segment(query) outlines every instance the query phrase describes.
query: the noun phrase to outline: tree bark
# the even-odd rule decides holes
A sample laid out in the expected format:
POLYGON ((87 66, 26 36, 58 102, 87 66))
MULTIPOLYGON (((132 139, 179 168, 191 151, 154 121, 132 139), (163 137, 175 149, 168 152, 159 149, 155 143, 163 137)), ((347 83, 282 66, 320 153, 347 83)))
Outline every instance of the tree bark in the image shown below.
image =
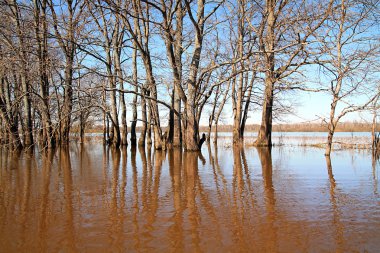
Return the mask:
POLYGON ((65 82, 64 97, 61 122, 61 127, 60 131, 61 135, 61 144, 65 145, 69 144, 69 138, 71 123, 71 115, 73 104, 72 105, 73 93, 72 81, 73 77, 73 54, 71 54, 66 57, 65 76, 64 74, 65 82))
MULTIPOLYGON (((136 140, 137 140, 136 136, 136 132, 137 116, 138 118, 137 111, 137 95, 138 94, 135 94, 133 99, 132 108, 133 117, 131 125, 131 136, 130 140, 132 146, 136 146, 136 140)), ((136 44, 137 43, 133 42, 133 47, 134 45, 132 59, 132 64, 133 70, 132 77, 134 85, 134 89, 136 93, 138 92, 138 82, 137 57, 137 51, 136 44)))
POLYGON ((30 86, 28 76, 28 57, 25 43, 24 38, 25 35, 23 33, 24 28, 21 23, 21 14, 18 3, 14 0, 13 1, 13 5, 12 3, 11 8, 15 16, 14 18, 19 46, 19 54, 21 66, 20 67, 21 71, 20 73, 21 85, 23 92, 23 108, 24 106, 23 114, 23 118, 25 130, 24 135, 24 146, 29 147, 34 144, 33 137, 33 127, 32 120, 31 107, 30 90, 29 92, 30 86))
MULTIPOLYGON (((237 85, 238 85, 237 90, 237 94, 233 94, 233 98, 235 98, 233 102, 233 115, 234 119, 233 124, 233 143, 237 144, 241 142, 243 137, 241 135, 241 130, 240 132, 241 127, 242 111, 243 94, 244 76, 244 71, 239 74, 237 85)), ((245 1, 239 1, 239 10, 238 39, 238 58, 242 58, 244 53, 244 49, 245 19, 245 1)), ((240 68, 241 72, 244 68, 244 60, 240 64, 240 68)), ((233 92, 235 93, 235 88, 233 92)), ((235 83, 234 85, 233 87, 235 87, 235 83)))
MULTIPOLYGON (((145 96, 142 96, 141 99, 141 110, 142 116, 141 114, 142 120, 142 126, 138 143, 139 146, 145 146, 146 137, 147 133, 147 128, 148 124, 147 120, 147 112, 146 101, 145 96)), ((144 86, 142 89, 142 93, 145 95, 147 95, 144 86)))
MULTIPOLYGON (((176 14, 176 23, 177 25, 175 35, 175 41, 174 46, 175 50, 174 55, 175 53, 175 60, 178 73, 178 78, 173 81, 175 82, 174 86, 174 110, 181 114, 181 106, 180 87, 182 84, 182 64, 183 44, 182 46, 183 38, 183 16, 182 1, 180 1, 177 7, 176 14)), ((173 139, 173 147, 177 147, 181 146, 182 142, 181 121, 181 116, 175 113, 174 114, 173 139)))
POLYGON ((273 102, 273 85, 272 81, 270 77, 266 77, 264 102, 263 104, 261 125, 258 133, 258 137, 254 144, 257 146, 272 146, 272 141, 271 137, 272 129, 272 124, 273 102))
POLYGON ((55 138, 53 134, 52 124, 51 119, 50 112, 49 89, 48 66, 48 47, 47 42, 48 30, 46 16, 47 1, 43 0, 41 3, 41 7, 36 0, 34 0, 35 30, 35 34, 38 46, 37 49, 39 65, 39 93, 40 95, 42 108, 40 109, 42 118, 42 129, 43 133, 42 142, 44 146, 50 148, 54 148, 55 144, 55 138))
MULTIPOLYGON (((196 78, 198 73, 201 56, 203 42, 204 30, 204 4, 205 4, 203 0, 198 0, 197 8, 197 15, 198 19, 196 27, 197 32, 195 33, 194 50, 190 67, 190 72, 189 77, 187 81, 188 95, 185 101, 186 113, 186 130, 185 138, 186 144, 185 148, 189 151, 196 151, 200 149, 198 144, 199 138, 199 128, 196 116, 197 112, 195 101, 198 87, 197 86, 196 78)), ((190 11, 190 6, 186 2, 189 13, 190 11)))
POLYGON ((17 120, 13 120, 9 117, 5 102, 0 95, 0 110, 3 121, 5 125, 8 130, 10 140, 8 141, 12 144, 11 145, 13 148, 18 150, 23 148, 20 137, 18 131, 18 122, 17 120))
MULTIPOLYGON (((121 55, 122 45, 124 38, 124 32, 123 27, 120 32, 120 25, 119 16, 120 15, 116 14, 115 27, 114 32, 114 36, 112 41, 113 47, 113 56, 115 67, 115 73, 117 81, 121 90, 125 89, 124 88, 123 74, 121 66, 121 59, 120 61, 121 55)), ((121 107, 121 118, 122 130, 120 139, 122 145, 128 145, 127 136, 128 132, 128 128, 126 118, 127 111, 126 106, 124 93, 119 93, 119 100, 121 107)), ((119 130, 120 132, 120 127, 119 130)))
POLYGON ((272 141, 271 137, 272 129, 272 118, 274 97, 273 96, 273 92, 275 80, 274 70, 275 66, 274 48, 275 44, 275 37, 274 32, 276 20, 275 17, 275 4, 276 4, 274 0, 266 0, 266 6, 268 14, 267 21, 267 34, 265 40, 266 41, 261 43, 265 45, 265 50, 264 54, 266 71, 265 76, 265 86, 261 125, 258 133, 258 137, 254 144, 257 146, 272 146, 272 141))

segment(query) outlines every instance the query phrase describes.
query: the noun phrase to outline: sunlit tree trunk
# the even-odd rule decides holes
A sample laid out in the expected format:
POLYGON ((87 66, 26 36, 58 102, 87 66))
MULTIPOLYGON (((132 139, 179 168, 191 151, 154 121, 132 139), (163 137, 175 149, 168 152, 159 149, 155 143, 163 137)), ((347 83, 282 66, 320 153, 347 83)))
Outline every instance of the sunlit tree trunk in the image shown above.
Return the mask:
POLYGON ((148 120, 147 115, 147 111, 146 100, 144 95, 146 94, 145 88, 142 88, 142 93, 144 94, 141 98, 141 115, 142 125, 139 139, 138 144, 140 146, 145 146, 145 141, 147 132, 148 120))
POLYGON ((268 14, 267 21, 267 28, 266 26, 267 34, 265 40, 266 41, 261 43, 265 44, 264 60, 265 58, 265 83, 264 98, 262 110, 262 116, 261 125, 258 133, 258 137, 255 143, 256 146, 272 146, 271 132, 272 134, 272 122, 273 104, 274 100, 273 96, 273 92, 275 80, 274 72, 275 64, 274 53, 275 37, 274 32, 276 20, 275 19, 275 4, 276 4, 274 0, 266 0, 266 9, 268 14))
MULTIPOLYGON (((133 116, 131 126, 131 136, 130 140, 132 146, 136 146, 137 139, 136 136, 137 114, 137 94, 136 95, 135 93, 133 100, 132 106, 132 110, 133 116)), ((138 92, 138 83, 137 56, 137 52, 136 43, 133 42, 133 46, 134 46, 133 50, 132 61, 132 65, 133 71, 132 76, 134 87, 135 85, 134 89, 136 93, 138 92)))
MULTIPOLYGON (((197 31, 195 34, 194 49, 190 67, 190 72, 189 77, 187 81, 188 95, 185 101, 186 113, 186 132, 185 136, 186 146, 186 150, 191 151, 196 151, 200 149, 198 144, 199 138, 199 128, 196 116, 197 114, 197 107, 195 103, 196 96, 197 90, 197 84, 196 80, 199 68, 201 56, 203 42, 204 30, 204 1, 198 0, 197 9, 197 18, 198 18, 196 27, 197 31)), ((190 10, 189 3, 187 3, 188 12, 190 10)))
MULTIPOLYGON (((238 77, 237 80, 235 79, 233 87, 233 143, 239 143, 244 138, 241 135, 240 127, 242 115, 243 92, 244 78, 244 72, 241 72, 238 77), (237 86, 236 92, 235 90, 236 84, 237 86)), ((245 24, 246 20, 245 19, 245 0, 239 2, 239 9, 238 14, 239 18, 238 23, 238 57, 242 59, 244 52, 244 44, 245 24)), ((244 60, 240 64, 240 69, 243 70, 244 68, 244 60)))
MULTIPOLYGON (((128 145, 127 136, 128 132, 128 128, 126 118, 127 111, 126 107, 125 98, 124 92, 119 94, 119 99, 121 107, 121 117, 122 129, 123 127, 121 134, 121 144, 124 145, 128 145)), ((123 78, 120 61, 120 52, 119 52, 115 54, 115 60, 116 76, 117 76, 120 89, 124 90, 124 83, 123 78)), ((115 49, 114 54, 115 52, 120 49, 115 49)))
MULTIPOLYGON (((182 43, 183 39, 183 16, 182 1, 180 1, 177 7, 176 16, 176 26, 177 24, 175 35, 175 53, 176 65, 178 72, 178 77, 180 78, 173 80, 177 83, 174 84, 174 110, 179 113, 181 113, 181 106, 180 87, 182 84, 182 59, 183 47, 182 43)), ((182 142, 181 119, 181 115, 174 113, 173 140, 173 147, 177 147, 181 146, 182 142)))
MULTIPOLYGON (((120 21, 117 13, 115 19, 115 24, 114 35, 112 40, 113 48, 113 57, 115 68, 115 73, 119 87, 122 90, 124 90, 124 80, 123 73, 121 65, 121 53, 123 44, 124 36, 124 27, 120 27, 120 21)), ((127 136, 128 132, 128 128, 126 118, 127 111, 126 106, 124 93, 119 93, 119 98, 121 109, 121 118, 122 130, 120 140, 122 145, 128 145, 127 136)), ((119 130, 120 132, 120 128, 118 126, 119 130)))

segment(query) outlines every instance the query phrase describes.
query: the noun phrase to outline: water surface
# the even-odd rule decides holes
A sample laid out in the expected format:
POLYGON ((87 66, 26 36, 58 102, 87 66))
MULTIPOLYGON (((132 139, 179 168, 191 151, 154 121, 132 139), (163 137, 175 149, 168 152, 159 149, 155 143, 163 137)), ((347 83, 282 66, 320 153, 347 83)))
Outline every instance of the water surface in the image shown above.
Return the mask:
POLYGON ((16 154, 1 148, 0 161, 0 252, 324 252, 377 252, 380 247, 380 204, 378 180, 378 165, 373 163, 368 152, 351 150, 335 152, 330 160, 325 158, 321 149, 306 147, 285 147, 266 149, 225 147, 222 142, 217 145, 204 145, 201 153, 183 152, 179 150, 157 151, 148 148, 132 150, 128 148, 119 150, 110 149, 98 144, 72 145, 67 149, 59 149, 53 152, 24 152, 16 154))

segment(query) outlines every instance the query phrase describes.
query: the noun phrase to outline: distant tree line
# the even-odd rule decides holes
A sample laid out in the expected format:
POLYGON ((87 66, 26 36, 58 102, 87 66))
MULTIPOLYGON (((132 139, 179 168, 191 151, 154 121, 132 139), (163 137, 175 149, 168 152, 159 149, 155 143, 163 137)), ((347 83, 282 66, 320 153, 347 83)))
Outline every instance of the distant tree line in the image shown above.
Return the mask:
POLYGON ((0 133, 1 143, 15 149, 27 148, 36 145, 47 148, 68 144, 73 125, 78 126, 82 142, 87 127, 95 120, 102 122, 104 142, 117 148, 121 145, 127 145, 129 136, 131 145, 153 144, 156 150, 182 146, 187 151, 199 150, 205 138, 200 136, 200 120, 208 116, 208 132, 218 131, 219 122, 226 107, 231 107, 233 120, 232 130, 234 144, 243 142, 247 120, 253 111, 261 111, 262 117, 255 146, 272 146, 273 121, 292 111, 302 92, 322 92, 331 97, 330 114, 322 119, 327 126, 328 136, 326 155, 330 154, 333 137, 339 122, 347 113, 369 109, 376 115, 379 92, 379 21, 378 0, 332 0, 313 1, 301 0, 271 0, 255 1, 158 0, 154 1, 140 0, 36 0, 30 1, 0 0, 0 133), (137 125, 141 132, 138 141, 136 134, 137 125), (128 115, 132 120, 127 122, 128 115))

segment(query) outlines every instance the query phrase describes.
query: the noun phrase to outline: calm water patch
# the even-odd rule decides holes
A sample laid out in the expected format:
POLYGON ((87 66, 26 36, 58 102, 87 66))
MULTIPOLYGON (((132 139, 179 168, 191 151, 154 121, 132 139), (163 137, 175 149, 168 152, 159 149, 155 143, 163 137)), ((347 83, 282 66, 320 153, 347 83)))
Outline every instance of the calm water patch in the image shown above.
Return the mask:
POLYGON ((200 153, 184 152, 180 150, 156 151, 148 148, 134 150, 130 148, 115 150, 98 144, 84 145, 72 145, 67 149, 59 149, 53 152, 24 152, 16 154, 1 148, 0 165, 0 252, 119 252, 150 251, 159 252, 327 252, 376 252, 380 247, 380 204, 378 180, 378 163, 372 161, 370 152, 364 151, 346 150, 334 152, 331 159, 326 159, 321 149, 295 146, 274 147, 273 150, 227 146, 222 141, 217 145, 204 145, 200 153))

